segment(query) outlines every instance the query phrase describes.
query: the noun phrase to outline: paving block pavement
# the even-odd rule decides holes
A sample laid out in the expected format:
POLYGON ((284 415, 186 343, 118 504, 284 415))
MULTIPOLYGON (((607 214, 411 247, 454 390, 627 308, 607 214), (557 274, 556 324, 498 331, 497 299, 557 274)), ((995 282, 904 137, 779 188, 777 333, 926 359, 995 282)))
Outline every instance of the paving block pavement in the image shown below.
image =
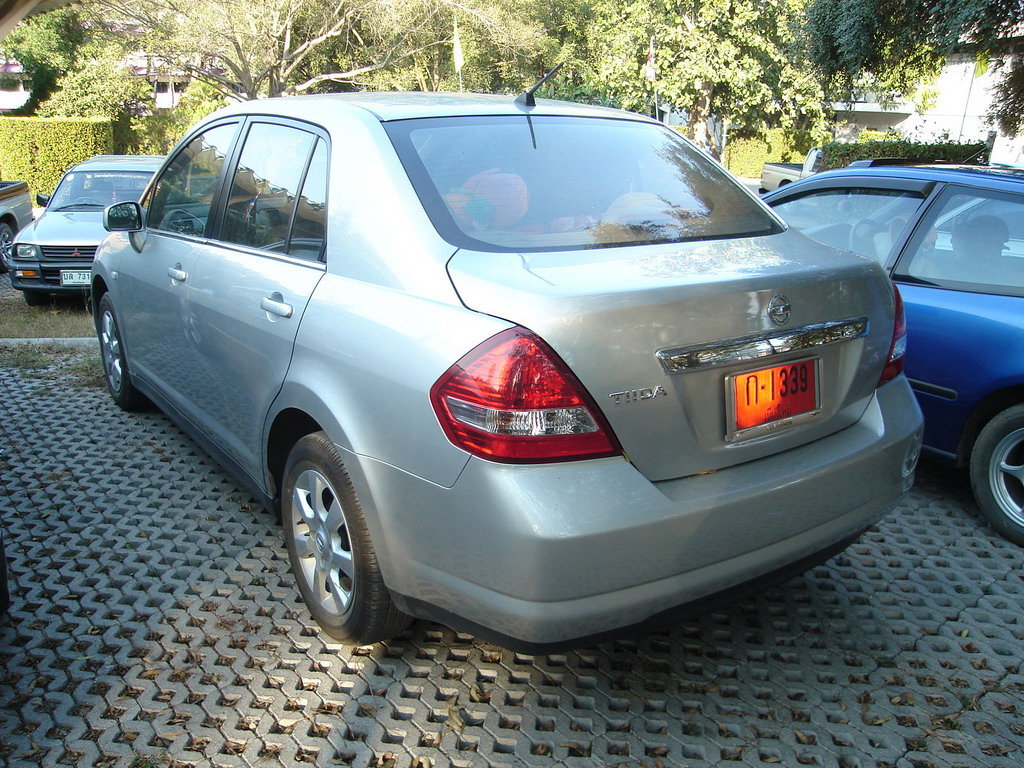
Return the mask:
POLYGON ((351 648, 320 635, 297 596, 277 523, 160 413, 122 414, 101 390, 36 379, 18 371, 0 368, 0 505, 14 590, 11 614, 0 620, 0 766, 229 766, 260 768, 295 765, 424 768, 495 766, 737 766, 821 766, 831 768, 947 768, 1024 765, 1024 554, 979 521, 962 475, 925 466, 912 493, 883 522, 830 562, 763 594, 666 629, 567 653, 535 656, 512 652, 438 625, 419 621, 393 643, 351 648))

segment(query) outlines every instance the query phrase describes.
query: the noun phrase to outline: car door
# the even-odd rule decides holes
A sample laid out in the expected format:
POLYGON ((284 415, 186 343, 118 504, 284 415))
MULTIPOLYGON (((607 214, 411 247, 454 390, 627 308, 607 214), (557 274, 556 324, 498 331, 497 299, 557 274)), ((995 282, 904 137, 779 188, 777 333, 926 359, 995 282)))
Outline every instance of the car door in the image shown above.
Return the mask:
POLYGON ((929 206, 894 267, 893 275, 903 295, 908 327, 908 349, 905 370, 925 415, 925 445, 952 458, 957 454, 966 423, 982 400, 998 391, 1008 392, 1024 383, 1024 277, 1024 195, 952 184, 945 186, 929 206))
POLYGON ((189 333, 186 303, 194 268, 206 241, 212 207, 220 186, 225 164, 240 125, 240 120, 219 123, 202 131, 178 151, 155 180, 142 204, 146 210, 147 228, 132 238, 137 250, 125 259, 117 273, 117 300, 126 347, 130 350, 133 371, 147 381, 175 409, 185 412, 196 395, 191 374, 195 361, 189 333))
POLYGON ((195 365, 191 372, 200 395, 193 404, 199 424, 242 470, 259 479, 262 465, 261 439, 265 415, 283 383, 290 362, 293 343, 306 303, 325 271, 324 249, 329 148, 326 133, 305 124, 266 118, 250 118, 243 130, 243 142, 230 171, 218 208, 217 235, 201 247, 205 250, 196 264, 188 300, 188 324, 194 336, 195 365))

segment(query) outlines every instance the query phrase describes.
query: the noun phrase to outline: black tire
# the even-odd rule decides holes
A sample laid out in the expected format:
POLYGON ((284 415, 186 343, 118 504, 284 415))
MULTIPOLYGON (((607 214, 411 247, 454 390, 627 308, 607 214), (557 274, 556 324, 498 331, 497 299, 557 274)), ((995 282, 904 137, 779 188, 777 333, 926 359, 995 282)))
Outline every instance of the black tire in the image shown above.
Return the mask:
POLYGON ((130 378, 128 359, 121 339, 119 327, 110 294, 105 293, 99 301, 96 323, 105 382, 113 400, 124 411, 134 411, 141 410, 149 406, 149 400, 133 386, 130 378))
POLYGON ((971 454, 970 469, 972 488, 979 507, 992 526, 1005 537, 1016 544, 1024 546, 1024 405, 1018 405, 1006 409, 989 421, 981 431, 971 454))
POLYGON ((13 228, 5 222, 0 222, 0 274, 7 272, 7 262, 11 257, 12 246, 15 233, 13 228))
POLYGON ((50 294, 44 291, 26 290, 22 291, 26 305, 34 307, 46 305, 50 303, 50 294))
POLYGON ((300 439, 290 453, 284 472, 281 501, 282 523, 292 569, 302 597, 316 622, 331 637, 359 644, 367 644, 391 638, 408 626, 411 618, 396 607, 384 582, 361 507, 346 470, 330 438, 322 431, 300 439))

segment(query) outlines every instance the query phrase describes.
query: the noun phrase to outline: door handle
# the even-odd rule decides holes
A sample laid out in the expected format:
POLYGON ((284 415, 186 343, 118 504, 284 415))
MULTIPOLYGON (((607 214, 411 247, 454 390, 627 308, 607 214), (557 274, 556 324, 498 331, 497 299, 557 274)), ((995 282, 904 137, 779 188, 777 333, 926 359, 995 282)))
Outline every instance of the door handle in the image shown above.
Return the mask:
POLYGON ((180 269, 180 264, 175 267, 168 268, 167 274, 176 285, 186 281, 188 273, 180 269))
POLYGON ((291 318, 293 311, 292 306, 284 302, 281 294, 276 293, 269 297, 264 297, 261 301, 261 308, 269 314, 278 316, 284 318, 291 318))

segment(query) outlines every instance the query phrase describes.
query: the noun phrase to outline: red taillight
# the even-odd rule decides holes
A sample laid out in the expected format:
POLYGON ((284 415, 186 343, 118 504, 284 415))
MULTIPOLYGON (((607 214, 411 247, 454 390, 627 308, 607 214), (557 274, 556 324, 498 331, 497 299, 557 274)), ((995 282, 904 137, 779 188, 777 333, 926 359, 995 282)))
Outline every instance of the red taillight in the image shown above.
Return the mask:
POLYGON ((892 380, 903 371, 905 355, 907 346, 907 334, 905 313, 902 299, 897 286, 893 285, 894 293, 894 329, 886 363, 879 381, 878 386, 892 380))
POLYGON ((530 463, 576 460, 618 455, 622 452, 603 416, 572 372, 542 340, 523 328, 512 328, 495 335, 467 354, 437 381, 431 391, 431 402, 446 436, 457 446, 479 457, 506 463, 530 463))

